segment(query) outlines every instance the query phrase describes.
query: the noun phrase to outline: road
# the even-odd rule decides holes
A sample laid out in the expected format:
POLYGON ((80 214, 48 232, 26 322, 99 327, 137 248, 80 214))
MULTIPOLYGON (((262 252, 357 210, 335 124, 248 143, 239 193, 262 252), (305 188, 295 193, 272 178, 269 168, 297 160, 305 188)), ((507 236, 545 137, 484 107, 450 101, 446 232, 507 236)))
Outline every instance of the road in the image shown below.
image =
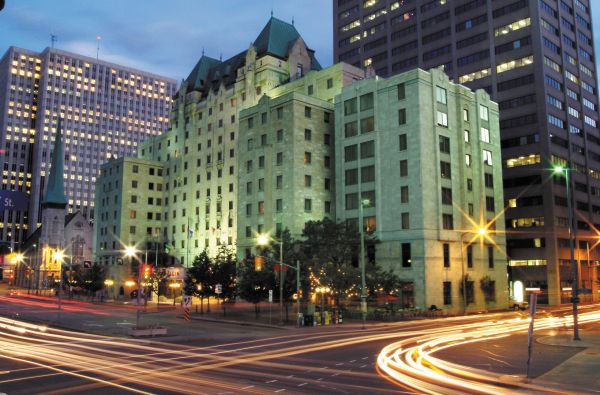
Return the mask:
MULTIPOLYGON (((532 384, 506 380, 506 374, 522 371, 522 354, 508 352, 500 358, 473 354, 467 362, 450 351, 452 347, 488 345, 506 340, 506 349, 523 347, 523 334, 529 322, 522 314, 511 312, 497 314, 404 322, 382 325, 370 325, 364 330, 359 325, 293 330, 270 330, 266 328, 234 328, 231 335, 224 329, 227 325, 203 322, 195 323, 214 335, 210 338, 180 337, 173 341, 141 340, 92 334, 28 323, 20 319, 0 318, 0 392, 11 394, 133 394, 199 394, 329 393, 333 394, 408 393, 517 393, 528 390, 541 390, 532 384), (482 360, 489 365, 484 368, 474 369, 482 360), (513 335, 521 340, 517 343, 507 341, 513 335), (494 364, 505 367, 498 374, 494 364)), ((539 329, 568 326, 567 312, 555 311, 553 315, 537 319, 539 329)), ((600 317, 596 306, 581 314, 583 324, 599 321, 600 317)), ((77 308, 85 311, 62 312, 76 316, 88 314, 87 309, 103 309, 83 304, 77 308)), ((542 393, 567 393, 559 389, 544 387, 542 393)), ((131 310, 116 311, 124 321, 131 310)), ((565 352, 554 358, 567 359, 571 354, 565 352)), ((10 303, 0 298, 0 308, 10 303)), ((37 305, 19 308, 44 309, 37 305)))

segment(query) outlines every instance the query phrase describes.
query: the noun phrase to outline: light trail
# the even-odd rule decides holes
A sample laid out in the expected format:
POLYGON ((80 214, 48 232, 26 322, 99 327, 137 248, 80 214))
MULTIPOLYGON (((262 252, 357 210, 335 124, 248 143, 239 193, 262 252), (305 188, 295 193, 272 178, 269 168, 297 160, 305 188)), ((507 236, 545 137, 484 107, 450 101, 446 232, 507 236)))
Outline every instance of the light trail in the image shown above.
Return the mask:
MULTIPOLYGON (((520 332, 527 332, 530 319, 508 319, 489 326, 474 325, 470 328, 455 327, 446 333, 429 333, 395 342, 385 347, 378 356, 377 365, 379 373, 391 382, 422 394, 492 394, 497 395, 535 393, 554 394, 570 394, 571 392, 547 384, 543 385, 533 384, 524 380, 507 382, 501 374, 448 362, 433 356, 436 352, 458 346, 505 337, 520 332)), ((570 316, 558 317, 536 318, 536 330, 540 330, 572 326, 570 316)), ((593 311, 580 314, 580 323, 588 323, 600 321, 600 312, 593 311)))

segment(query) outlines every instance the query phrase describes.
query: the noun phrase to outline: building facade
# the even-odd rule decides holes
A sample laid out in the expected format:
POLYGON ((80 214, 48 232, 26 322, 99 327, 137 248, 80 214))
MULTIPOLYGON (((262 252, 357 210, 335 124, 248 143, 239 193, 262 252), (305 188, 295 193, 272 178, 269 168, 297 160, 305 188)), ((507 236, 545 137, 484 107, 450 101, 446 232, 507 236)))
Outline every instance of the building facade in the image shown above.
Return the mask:
POLYGON ((497 105, 483 89, 473 92, 464 86, 452 83, 441 69, 426 71, 416 69, 387 79, 369 78, 344 88, 335 101, 336 157, 336 217, 359 230, 360 205, 363 205, 363 230, 379 241, 376 245, 376 260, 386 268, 391 268, 403 279, 402 306, 424 309, 432 305, 459 313, 465 306, 462 296, 463 280, 467 290, 468 309, 505 308, 508 300, 503 207, 501 154, 497 105), (489 294, 483 293, 482 280, 489 288, 489 294))
POLYGON ((94 184, 101 164, 111 158, 135 154, 139 143, 148 137, 162 133, 168 126, 171 101, 176 89, 176 81, 160 76, 48 47, 42 53, 11 47, 0 60, 0 142, 3 152, 2 190, 20 192, 23 199, 29 199, 28 210, 3 210, 0 214, 0 241, 13 245, 22 241, 40 225, 42 200, 45 192, 54 136, 53 131, 59 117, 63 118, 64 154, 64 176, 68 212, 80 211, 87 220, 94 220, 94 184))
POLYGON ((278 236, 282 230, 288 229, 294 238, 300 237, 306 221, 321 220, 326 217, 335 219, 334 206, 334 129, 333 100, 343 87, 364 76, 361 70, 344 63, 339 63, 326 69, 311 72, 302 78, 271 90, 254 106, 240 112, 240 140, 238 144, 238 182, 237 249, 240 256, 248 255, 256 244, 256 233, 268 233, 278 236))
MULTIPOLYGON (((164 167, 160 162, 128 157, 113 159, 102 165, 96 183, 96 221, 94 229, 94 241, 95 261, 105 268, 106 278, 114 281, 107 292, 110 297, 127 297, 136 287, 138 265, 141 260, 152 263, 162 257, 163 246, 162 228, 164 224, 164 167), (125 257, 125 249, 129 246, 135 247, 138 252, 137 258, 125 257)), ((160 262, 166 264, 170 262, 160 262)))
POLYGON ((581 286, 591 289, 597 277, 596 268, 600 254, 596 247, 597 231, 600 227, 600 132, 598 128, 598 101, 591 12, 589 0, 460 0, 454 1, 334 0, 334 61, 345 61, 360 67, 372 66, 380 76, 388 76, 417 67, 427 69, 441 65, 450 78, 473 89, 484 88, 499 105, 504 185, 509 259, 512 280, 529 289, 542 291, 539 302, 554 304, 570 301, 571 276, 566 191, 564 178, 553 178, 550 169, 556 164, 568 165, 572 170, 572 184, 576 239, 576 259, 581 267, 581 286))

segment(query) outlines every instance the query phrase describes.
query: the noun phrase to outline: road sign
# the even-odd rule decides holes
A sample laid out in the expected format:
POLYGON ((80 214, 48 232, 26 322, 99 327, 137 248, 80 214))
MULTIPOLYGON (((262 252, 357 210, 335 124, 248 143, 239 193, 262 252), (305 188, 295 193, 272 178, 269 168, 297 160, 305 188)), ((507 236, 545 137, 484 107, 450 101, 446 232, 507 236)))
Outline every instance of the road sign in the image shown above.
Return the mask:
POLYGON ((1 190, 0 193, 0 210, 27 210, 29 202, 29 197, 26 193, 13 191, 1 190))
POLYGON ((184 308, 188 308, 192 306, 192 297, 187 295, 184 295, 182 299, 182 305, 184 308))
POLYGON ((220 284, 216 284, 215 287, 215 292, 218 296, 219 295, 222 293, 222 285, 220 284))
POLYGON ((269 290, 268 298, 268 302, 271 303, 273 303, 273 290, 269 290))

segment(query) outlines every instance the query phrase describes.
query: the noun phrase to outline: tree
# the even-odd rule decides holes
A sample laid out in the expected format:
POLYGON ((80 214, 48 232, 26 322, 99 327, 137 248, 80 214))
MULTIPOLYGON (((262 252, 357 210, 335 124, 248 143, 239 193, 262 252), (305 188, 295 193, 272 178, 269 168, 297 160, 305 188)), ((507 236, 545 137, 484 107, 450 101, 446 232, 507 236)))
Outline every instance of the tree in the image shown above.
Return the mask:
MULTIPOLYGON (((232 251, 226 247, 221 247, 215 260, 214 266, 213 281, 215 285, 220 283, 221 287, 221 294, 219 296, 223 302, 226 300, 230 301, 234 300, 236 291, 236 258, 232 251)), ((222 302, 223 313, 226 314, 225 304, 222 302)))
POLYGON ((204 298, 208 298, 207 312, 210 313, 210 298, 214 293, 214 289, 215 281, 214 277, 215 269, 215 262, 210 258, 205 250, 195 257, 191 267, 188 269, 184 287, 185 292, 200 298, 201 313, 204 313, 203 304, 204 298))
POLYGON ((494 302, 495 300, 495 281, 493 281, 489 275, 486 275, 486 276, 480 279, 480 287, 484 295, 486 304, 490 302, 494 302))
POLYGON ((80 273, 81 277, 80 281, 82 288, 89 294, 93 295, 98 291, 103 289, 104 285, 105 275, 104 269, 100 265, 94 264, 90 269, 84 270, 80 273))
POLYGON ((256 319, 259 317, 260 311, 259 303, 268 297, 268 290, 273 288, 274 282, 273 265, 267 262, 266 262, 261 271, 256 271, 253 263, 255 258, 252 256, 246 259, 247 263, 241 264, 238 269, 239 273, 237 287, 238 293, 240 297, 250 303, 254 303, 256 319))

